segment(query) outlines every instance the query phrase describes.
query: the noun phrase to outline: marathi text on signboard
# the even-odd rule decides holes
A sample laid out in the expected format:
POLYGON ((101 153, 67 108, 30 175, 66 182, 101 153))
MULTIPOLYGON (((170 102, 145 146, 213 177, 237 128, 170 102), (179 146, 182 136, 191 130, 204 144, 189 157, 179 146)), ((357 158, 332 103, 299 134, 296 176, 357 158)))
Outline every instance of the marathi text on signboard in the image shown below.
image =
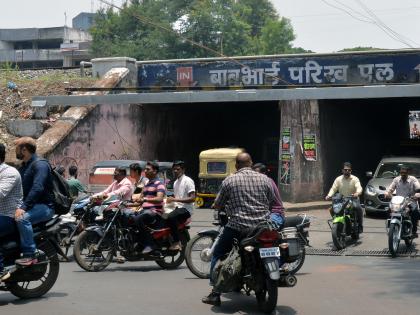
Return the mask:
POLYGON ((228 60, 195 61, 167 63, 148 63, 139 65, 138 83, 140 87, 164 86, 173 87, 181 86, 202 87, 255 86, 303 86, 360 84, 364 85, 394 83, 419 83, 420 71, 420 52, 402 52, 398 53, 392 52, 382 52, 380 53, 370 53, 330 55, 320 56, 313 55, 292 57, 276 57, 239 60, 240 63, 228 60))

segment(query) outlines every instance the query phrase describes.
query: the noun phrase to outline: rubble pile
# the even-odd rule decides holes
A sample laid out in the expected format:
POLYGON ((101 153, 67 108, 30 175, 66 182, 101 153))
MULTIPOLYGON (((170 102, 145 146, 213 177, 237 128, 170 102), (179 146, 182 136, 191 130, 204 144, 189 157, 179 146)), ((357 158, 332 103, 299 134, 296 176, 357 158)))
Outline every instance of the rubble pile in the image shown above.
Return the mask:
MULTIPOLYGON (((16 119, 32 119, 34 112, 31 106, 32 97, 46 95, 64 95, 68 94, 65 88, 91 87, 94 81, 93 77, 81 77, 79 69, 62 70, 50 69, 43 69, 41 70, 11 71, 4 70, 0 70, 0 142, 4 143, 8 146, 12 146, 15 137, 9 133, 6 126, 8 121, 16 119)), ((51 108, 48 112, 48 118, 42 123, 52 124, 58 119, 65 108, 51 108)))

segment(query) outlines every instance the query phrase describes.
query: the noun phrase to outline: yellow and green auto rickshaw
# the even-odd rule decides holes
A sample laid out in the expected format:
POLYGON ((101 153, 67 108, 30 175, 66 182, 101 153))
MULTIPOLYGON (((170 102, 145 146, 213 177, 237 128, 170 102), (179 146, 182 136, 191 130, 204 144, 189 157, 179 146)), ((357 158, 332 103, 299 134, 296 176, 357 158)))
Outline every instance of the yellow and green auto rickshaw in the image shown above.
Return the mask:
POLYGON ((216 149, 210 149, 201 152, 199 156, 199 186, 195 204, 197 208, 204 207, 210 207, 212 204, 220 188, 222 181, 228 176, 232 174, 236 171, 235 164, 236 157, 238 153, 244 152, 244 149, 238 148, 218 148, 216 149))

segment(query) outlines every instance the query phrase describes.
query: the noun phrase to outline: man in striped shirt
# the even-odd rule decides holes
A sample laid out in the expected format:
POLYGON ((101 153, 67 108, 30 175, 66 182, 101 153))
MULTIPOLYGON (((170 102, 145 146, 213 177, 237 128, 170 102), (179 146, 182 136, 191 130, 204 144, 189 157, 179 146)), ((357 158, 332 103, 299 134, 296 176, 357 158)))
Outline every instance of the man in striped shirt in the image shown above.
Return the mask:
MULTIPOLYGON (((223 182, 214 204, 214 209, 225 209, 229 219, 214 250, 211 262, 210 271, 211 274, 218 259, 222 257, 227 253, 231 251, 234 239, 241 239, 245 232, 262 222, 270 220, 270 205, 273 203, 274 197, 272 186, 268 177, 252 170, 252 161, 251 156, 247 153, 239 153, 236 158, 236 173, 227 177, 223 182)), ((202 299, 203 303, 219 306, 221 302, 219 292, 213 290, 210 294, 202 299)))
POLYGON ((155 162, 147 162, 145 169, 145 176, 149 179, 148 183, 144 186, 143 191, 139 198, 140 199, 133 199, 133 201, 142 203, 142 210, 139 214, 135 216, 135 221, 142 232, 145 244, 142 254, 149 254, 153 249, 153 241, 152 237, 148 231, 146 225, 155 224, 161 220, 161 216, 163 213, 163 209, 165 193, 165 185, 158 179, 159 165, 155 162))

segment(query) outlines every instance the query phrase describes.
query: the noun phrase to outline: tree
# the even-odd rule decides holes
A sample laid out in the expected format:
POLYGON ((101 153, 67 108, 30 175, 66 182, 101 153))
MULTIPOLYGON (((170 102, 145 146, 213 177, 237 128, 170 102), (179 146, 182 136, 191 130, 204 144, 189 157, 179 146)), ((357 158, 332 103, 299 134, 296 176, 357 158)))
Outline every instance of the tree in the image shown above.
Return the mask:
POLYGON ((295 38, 289 19, 280 18, 269 0, 173 0, 169 1, 159 0, 132 0, 124 5, 118 12, 111 9, 98 11, 95 20, 95 25, 91 30, 93 41, 91 49, 94 56, 100 57, 107 56, 127 56, 142 60, 177 58, 215 57, 222 53, 229 56, 240 55, 293 53, 294 49, 291 43, 295 38), (193 45, 182 37, 192 40, 200 46, 193 45), (211 52, 203 47, 211 48, 211 52))
POLYGON ((345 52, 360 51, 364 51, 381 50, 386 50, 382 48, 367 47, 359 46, 351 48, 347 48, 337 51, 340 52, 345 52))

